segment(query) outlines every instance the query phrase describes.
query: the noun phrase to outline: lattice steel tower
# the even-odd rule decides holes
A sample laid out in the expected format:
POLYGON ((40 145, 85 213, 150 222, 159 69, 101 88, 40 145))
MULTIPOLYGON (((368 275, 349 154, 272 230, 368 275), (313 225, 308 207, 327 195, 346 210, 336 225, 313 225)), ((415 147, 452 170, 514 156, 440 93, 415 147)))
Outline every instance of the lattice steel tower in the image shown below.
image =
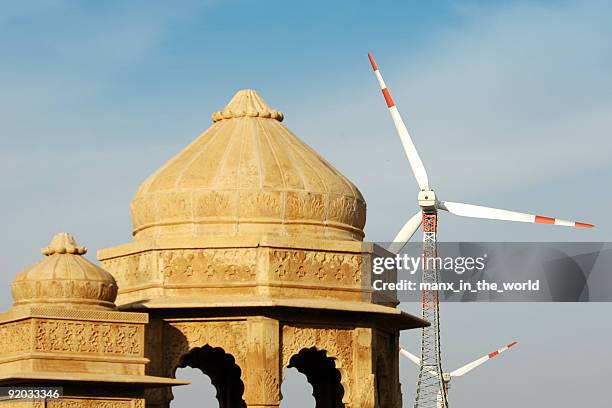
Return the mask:
MULTIPOLYGON (((422 300, 421 305, 423 318, 431 323, 430 326, 422 328, 421 343, 421 357, 414 408, 444 408, 448 406, 445 387, 442 375, 440 338, 439 305, 439 290, 425 289, 422 292, 422 300)), ((435 209, 423 211, 422 229, 423 233, 423 259, 422 282, 426 284, 433 284, 435 288, 439 280, 435 259, 437 255, 437 213, 435 209)))

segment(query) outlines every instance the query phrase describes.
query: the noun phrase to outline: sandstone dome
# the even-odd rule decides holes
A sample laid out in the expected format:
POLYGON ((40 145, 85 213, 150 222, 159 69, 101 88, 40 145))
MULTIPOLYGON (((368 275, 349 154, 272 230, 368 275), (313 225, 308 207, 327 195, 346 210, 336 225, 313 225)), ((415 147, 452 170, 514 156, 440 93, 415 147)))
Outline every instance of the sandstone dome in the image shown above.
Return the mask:
POLYGON ((55 236, 49 246, 42 249, 45 259, 19 273, 12 283, 12 293, 15 306, 26 305, 51 305, 61 307, 69 307, 115 308, 114 302, 117 295, 117 284, 111 274, 81 256, 87 252, 85 247, 78 246, 73 237, 66 233, 60 233, 55 236))
POLYGON ((238 92, 224 109, 212 115, 213 125, 176 156, 166 163, 142 184, 132 202, 133 232, 136 240, 173 236, 248 235, 295 235, 344 240, 363 240, 366 210, 366 204, 360 192, 350 181, 281 123, 283 114, 270 108, 254 90, 243 90, 238 92))

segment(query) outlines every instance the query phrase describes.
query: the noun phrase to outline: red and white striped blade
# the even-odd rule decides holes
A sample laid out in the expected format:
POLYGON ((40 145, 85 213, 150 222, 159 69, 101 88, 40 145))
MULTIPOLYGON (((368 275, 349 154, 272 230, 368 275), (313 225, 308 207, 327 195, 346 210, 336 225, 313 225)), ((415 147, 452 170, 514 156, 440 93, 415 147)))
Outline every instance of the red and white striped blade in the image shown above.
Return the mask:
POLYGON ((368 57, 380 86, 382 93, 403 146, 418 184, 421 190, 429 190, 429 186, 427 174, 425 168, 407 129, 395 104, 385 83, 374 59, 369 52, 368 57))
POLYGON ((412 237, 419 228, 422 222, 422 212, 418 211, 414 216, 409 219, 396 236, 391 244, 388 249, 391 252, 396 254, 400 252, 401 250, 412 237))
POLYGON ((466 364, 466 365, 451 372, 450 375, 452 377, 458 377, 463 375, 484 363, 489 360, 496 357, 500 354, 516 345, 518 343, 515 341, 500 349, 486 355, 470 363, 466 364))
POLYGON ((489 219, 511 221, 535 223, 556 225, 583 228, 592 228, 594 225, 582 222, 570 221, 549 217, 499 209, 455 202, 444 201, 438 203, 438 208, 460 216, 489 219))

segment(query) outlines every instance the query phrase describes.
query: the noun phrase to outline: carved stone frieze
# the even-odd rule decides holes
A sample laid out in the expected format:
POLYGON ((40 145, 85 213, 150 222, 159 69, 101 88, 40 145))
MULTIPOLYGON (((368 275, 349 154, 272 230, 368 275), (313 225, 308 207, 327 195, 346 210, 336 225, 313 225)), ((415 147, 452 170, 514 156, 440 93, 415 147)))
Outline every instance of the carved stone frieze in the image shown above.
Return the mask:
POLYGON ((337 196, 329 199, 327 211, 328 213, 328 220, 341 223, 350 223, 353 218, 357 220, 356 224, 361 226, 365 225, 366 214, 365 205, 361 202, 351 197, 343 196, 337 196))
POLYGON ((0 400, 0 408, 45 408, 45 401, 39 400, 0 400))
POLYGON ((21 321, 17 322, 13 322, 0 325, 0 349, 3 354, 16 353, 30 350, 31 346, 31 342, 27 340, 31 338, 32 330, 32 325, 30 321, 21 321))
POLYGON ((87 408, 145 408, 145 400, 141 398, 123 399, 108 399, 81 397, 80 398, 70 397, 64 397, 60 399, 52 399, 45 401, 40 400, 26 401, 12 401, 8 400, 0 401, 0 407, 3 408, 87 408))
POLYGON ((322 194, 290 192, 286 192, 286 207, 287 219, 292 220, 303 219, 307 220, 320 219, 325 219, 325 199, 322 194))
POLYGON ((76 299, 85 304, 87 303, 87 299, 92 299, 91 303, 98 304, 111 305, 106 299, 115 299, 117 292, 117 287, 114 283, 110 283, 102 281, 84 280, 80 281, 76 280, 57 280, 47 284, 43 284, 37 281, 29 281, 19 282, 12 287, 12 294, 15 299, 24 299, 33 302, 40 299, 47 299, 51 300, 56 299, 76 299))
POLYGON ((231 281, 244 281, 253 280, 256 275, 257 248, 243 248, 241 249, 204 249, 184 250, 164 251, 160 253, 161 260, 159 266, 165 279, 165 283, 172 284, 209 282, 214 281, 218 282, 231 281))
POLYGON ((132 357, 139 357, 143 355, 143 346, 142 342, 144 326, 135 324, 105 323, 81 321, 51 320, 36 320, 34 329, 36 334, 35 341, 35 350, 43 352, 89 354, 104 355, 118 355, 132 357))
POLYGON ((260 216, 274 218, 281 218, 283 209, 281 204, 282 202, 282 192, 269 191, 271 192, 251 191, 248 190, 240 192, 240 216, 245 217, 255 217, 260 216))
POLYGON ((156 257, 151 253, 140 253, 127 256, 105 260, 103 264, 106 269, 113 274, 117 282, 120 293, 126 289, 142 285, 161 280, 161 274, 156 268, 156 257))
POLYGON ((139 408, 144 406, 139 402, 143 399, 128 400, 130 399, 100 399, 78 398, 61 398, 63 399, 52 400, 48 400, 46 406, 49 408, 139 408))
POLYGON ((218 288, 225 293, 231 293, 232 287, 240 287, 245 284, 263 286, 271 284, 294 285, 295 290, 308 289, 307 297, 318 296, 311 289, 319 287, 326 292, 321 292, 321 297, 346 296, 346 292, 336 292, 336 288, 340 287, 356 291, 361 290, 363 269, 366 262, 360 252, 330 251, 275 247, 243 247, 238 248, 165 249, 153 250, 102 260, 104 265, 115 277, 120 289, 119 303, 123 302, 122 294, 129 294, 129 302, 139 299, 140 290, 144 299, 148 295, 147 288, 153 286, 162 288, 187 289, 187 296, 194 296, 193 288, 204 290, 208 287, 218 288))
POLYGON ((275 279, 286 281, 294 280, 299 282, 326 283, 342 284, 348 286, 359 287, 361 280, 362 255, 357 254, 285 249, 270 249, 270 269, 275 279))
POLYGON ((156 282, 160 285, 199 286, 203 284, 217 282, 215 283, 255 281, 256 276, 257 248, 244 248, 220 249, 211 248, 207 249, 189 249, 154 251, 136 254, 124 257, 110 259, 104 261, 104 265, 115 277, 120 288, 120 293, 136 288, 149 285, 156 282))

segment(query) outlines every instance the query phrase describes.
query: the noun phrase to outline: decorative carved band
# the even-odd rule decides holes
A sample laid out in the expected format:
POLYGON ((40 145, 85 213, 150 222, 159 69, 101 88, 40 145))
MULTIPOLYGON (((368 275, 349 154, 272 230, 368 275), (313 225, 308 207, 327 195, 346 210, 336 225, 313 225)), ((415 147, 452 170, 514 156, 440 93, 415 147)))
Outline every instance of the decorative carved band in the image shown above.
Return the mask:
POLYGON ((68 302, 97 305, 107 307, 114 307, 112 300, 116 299, 117 291, 117 286, 113 283, 103 281, 68 279, 64 280, 56 279, 47 284, 43 284, 39 281, 17 281, 12 284, 12 296, 16 300, 15 305, 25 304, 37 302, 45 302, 55 299, 61 300, 65 303, 68 302))
POLYGON ((0 408, 85 408, 144 408, 144 399, 139 398, 135 399, 103 399, 73 398, 65 397, 61 399, 42 401, 22 401, 8 400, 0 401, 0 408))
POLYGON ((30 348, 31 343, 26 340, 31 338, 32 326, 30 321, 22 321, 20 322, 7 323, 0 325, 0 349, 4 355, 17 352, 28 351, 30 348))
POLYGON ((146 252, 103 261, 106 268, 114 274, 122 293, 130 292, 134 289, 153 283, 174 288, 181 287, 200 287, 204 285, 223 285, 228 288, 233 284, 256 283, 258 268, 265 268, 266 281, 291 282, 310 285, 314 287, 337 287, 361 289, 363 259, 362 254, 310 250, 275 248, 207 248, 205 249, 181 249, 146 252))
POLYGON ((160 269, 166 283, 179 283, 210 281, 222 282, 251 281, 255 279, 256 273, 257 248, 243 248, 241 249, 204 249, 167 251, 161 252, 160 269))
POLYGON ((136 400, 110 400, 98 399, 76 398, 64 398, 60 399, 47 401, 47 408, 135 408, 141 406, 136 403, 136 400))
POLYGON ((38 320, 36 324, 36 351, 66 353, 77 353, 107 355, 116 355, 136 357, 143 357, 143 325, 111 323, 79 322, 56 320, 38 320))
MULTIPOLYGON (((245 187, 244 189, 199 189, 178 191, 174 190, 150 192, 132 201, 132 209, 134 228, 133 232, 136 239, 161 235, 206 235, 206 225, 213 225, 214 230, 229 232, 239 230, 246 224, 256 224, 259 234, 263 231, 287 232, 286 228, 288 223, 296 222, 302 226, 302 230, 321 237, 333 232, 356 239, 364 238, 363 229, 366 219, 366 204, 361 198, 334 192, 314 192, 302 190, 253 190, 245 187)), ((253 170, 253 183, 257 183, 257 167, 247 167, 243 177, 249 177, 248 171, 253 170)))
POLYGON ((315 251, 275 249, 270 251, 270 267, 273 272, 274 278, 281 280, 292 280, 308 282, 329 283, 341 284, 351 286, 359 286, 361 279, 361 273, 362 259, 361 255, 315 251))
POLYGON ((122 323, 148 323, 148 314, 144 313, 119 311, 107 311, 103 310, 55 308, 49 307, 31 307, 29 310, 29 317, 38 317, 60 319, 84 320, 93 321, 115 322, 122 323))
POLYGON ((111 273, 117 282, 120 293, 127 288, 148 283, 161 281, 161 275, 156 270, 155 260, 156 254, 151 252, 137 254, 104 260, 102 262, 103 267, 111 273))

